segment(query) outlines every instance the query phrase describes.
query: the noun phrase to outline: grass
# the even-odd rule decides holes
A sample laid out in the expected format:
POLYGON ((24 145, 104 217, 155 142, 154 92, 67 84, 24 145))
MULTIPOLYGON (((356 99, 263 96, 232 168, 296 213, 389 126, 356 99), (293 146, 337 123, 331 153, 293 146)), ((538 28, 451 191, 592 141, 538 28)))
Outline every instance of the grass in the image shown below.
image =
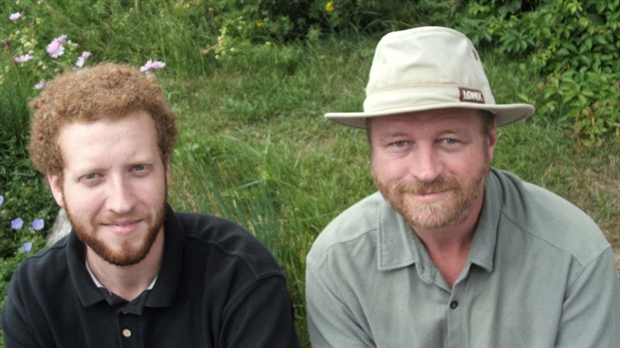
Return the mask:
MULTIPOLYGON (((222 216, 238 222, 258 236, 274 254, 285 271, 296 311, 297 327, 303 346, 309 346, 305 321, 304 288, 305 257, 314 239, 329 222, 346 208, 375 190, 369 171, 369 150, 364 132, 332 124, 322 117, 327 111, 361 111, 364 91, 377 38, 334 36, 317 41, 290 44, 240 43, 234 52, 215 60, 212 53, 205 55, 200 51, 216 42, 216 31, 207 27, 207 19, 201 17, 189 23, 188 18, 202 14, 192 1, 189 14, 179 2, 162 2, 161 12, 156 2, 140 1, 139 11, 125 11, 124 2, 112 1, 107 9, 102 2, 92 11, 103 14, 104 21, 95 16, 83 19, 79 8, 91 6, 87 0, 73 0, 66 10, 50 0, 47 8, 30 4, 28 15, 48 15, 54 17, 39 39, 43 45, 58 34, 56 27, 66 28, 70 38, 80 38, 83 49, 94 52, 93 61, 110 60, 143 64, 146 59, 165 60, 166 68, 156 73, 178 118, 180 137, 174 156, 170 201, 177 210, 194 211, 222 216)), ((561 115, 535 115, 531 120, 501 128, 493 166, 514 172, 525 180, 547 188, 565 197, 591 215, 616 249, 620 249, 620 142, 616 136, 595 148, 579 148, 569 133, 552 122, 561 115)), ((535 71, 517 69, 508 59, 491 52, 480 52, 498 103, 518 102, 518 95, 527 92, 540 81, 535 71)), ((0 33, 12 30, 3 26, 0 33)), ((0 0, 10 6, 13 2, 0 0)))

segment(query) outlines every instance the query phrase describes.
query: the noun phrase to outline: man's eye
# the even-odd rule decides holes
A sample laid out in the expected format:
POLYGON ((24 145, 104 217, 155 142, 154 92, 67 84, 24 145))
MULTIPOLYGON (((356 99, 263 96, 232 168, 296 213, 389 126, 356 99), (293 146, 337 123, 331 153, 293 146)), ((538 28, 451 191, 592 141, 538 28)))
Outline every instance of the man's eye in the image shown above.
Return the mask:
POLYGON ((444 138, 444 142, 448 144, 456 144, 458 141, 455 139, 450 138, 446 138, 445 140, 444 138))
POLYGON ((96 178, 97 178, 97 174, 93 173, 92 173, 85 175, 83 178, 86 180, 92 180, 96 178))
POLYGON ((136 165, 132 168, 136 171, 142 171, 146 169, 146 166, 144 165, 136 165))
POLYGON ((394 145, 397 147, 402 147, 406 145, 406 141, 397 141, 393 143, 395 144, 394 145))

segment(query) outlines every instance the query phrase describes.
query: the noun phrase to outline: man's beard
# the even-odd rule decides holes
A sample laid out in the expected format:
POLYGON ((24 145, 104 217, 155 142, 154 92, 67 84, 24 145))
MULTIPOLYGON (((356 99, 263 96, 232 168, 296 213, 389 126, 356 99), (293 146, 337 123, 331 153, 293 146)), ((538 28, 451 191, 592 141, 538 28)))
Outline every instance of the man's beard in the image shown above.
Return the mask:
POLYGON ((128 214, 124 215, 114 214, 109 214, 101 218, 96 217, 88 221, 72 214, 69 206, 64 202, 66 213, 77 236, 84 244, 92 249, 96 254, 109 263, 118 266, 130 266, 138 263, 144 259, 148 254, 158 235, 164 223, 165 217, 165 199, 161 206, 157 207, 154 212, 143 214, 128 214), (147 233, 143 238, 141 245, 135 249, 126 241, 122 244, 120 250, 116 251, 109 247, 104 240, 99 239, 97 235, 97 226, 101 224, 109 224, 120 219, 131 220, 144 220, 147 224, 147 233))
POLYGON ((452 177, 444 178, 440 177, 428 183, 418 181, 406 182, 401 180, 383 181, 379 179, 373 166, 372 175, 379 190, 392 207, 403 216, 414 229, 437 229, 452 226, 464 220, 468 215, 472 206, 483 192, 490 170, 490 159, 486 158, 486 162, 474 176, 466 178, 452 177), (439 201, 426 203, 417 201, 412 195, 416 195, 441 192, 450 190, 453 194, 439 201))

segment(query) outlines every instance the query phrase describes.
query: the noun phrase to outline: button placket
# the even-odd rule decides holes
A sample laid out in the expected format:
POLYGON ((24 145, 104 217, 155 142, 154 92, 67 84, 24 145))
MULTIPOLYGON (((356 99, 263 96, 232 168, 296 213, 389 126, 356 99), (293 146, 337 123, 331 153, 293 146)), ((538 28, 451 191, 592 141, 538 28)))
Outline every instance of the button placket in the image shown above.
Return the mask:
POLYGON ((467 301, 466 295, 465 297, 466 281, 457 281, 453 287, 448 305, 447 314, 448 321, 447 325, 448 335, 448 346, 461 346, 465 345, 465 333, 464 329, 466 325, 465 319, 466 315, 462 310, 456 310, 466 302, 462 303, 460 302, 467 301))
POLYGON ((121 347, 141 347, 140 342, 142 338, 140 334, 140 316, 124 311, 119 311, 117 315, 118 319, 120 338, 121 347))

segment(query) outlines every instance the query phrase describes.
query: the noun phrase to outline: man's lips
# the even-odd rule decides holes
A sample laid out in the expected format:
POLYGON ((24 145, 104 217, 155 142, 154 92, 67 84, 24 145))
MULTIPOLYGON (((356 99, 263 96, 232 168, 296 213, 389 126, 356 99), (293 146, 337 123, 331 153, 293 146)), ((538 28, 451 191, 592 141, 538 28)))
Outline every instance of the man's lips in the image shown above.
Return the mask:
POLYGON ((124 220, 112 221, 101 223, 101 225, 106 228, 117 234, 129 234, 136 230, 136 229, 142 220, 140 219, 132 219, 128 220, 124 220))
POLYGON ((441 199, 448 195, 450 191, 448 190, 443 190, 445 191, 423 192, 415 193, 411 193, 417 201, 425 203, 428 203, 436 201, 441 199))

